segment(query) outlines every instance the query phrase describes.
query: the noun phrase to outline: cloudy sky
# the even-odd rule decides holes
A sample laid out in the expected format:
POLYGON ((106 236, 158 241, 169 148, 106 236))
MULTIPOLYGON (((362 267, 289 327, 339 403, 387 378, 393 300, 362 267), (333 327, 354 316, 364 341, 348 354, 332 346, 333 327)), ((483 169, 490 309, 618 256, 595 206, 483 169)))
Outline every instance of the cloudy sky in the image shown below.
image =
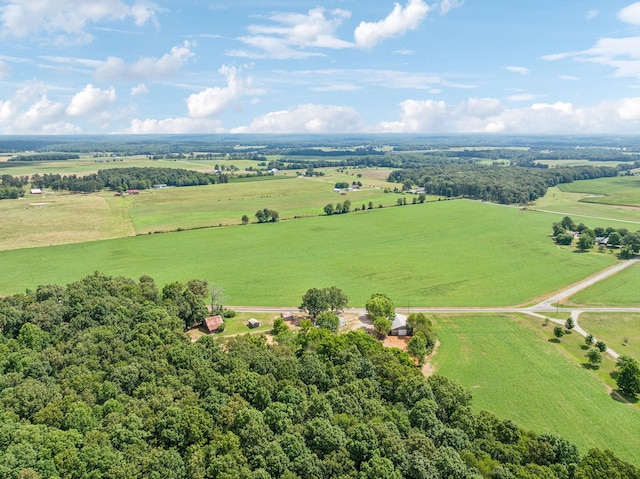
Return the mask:
POLYGON ((417 132, 422 133, 483 132, 520 133, 640 133, 640 2, 613 0, 431 0, 314 0, 218 0, 0 0, 0 134, 165 133, 285 133, 417 132))

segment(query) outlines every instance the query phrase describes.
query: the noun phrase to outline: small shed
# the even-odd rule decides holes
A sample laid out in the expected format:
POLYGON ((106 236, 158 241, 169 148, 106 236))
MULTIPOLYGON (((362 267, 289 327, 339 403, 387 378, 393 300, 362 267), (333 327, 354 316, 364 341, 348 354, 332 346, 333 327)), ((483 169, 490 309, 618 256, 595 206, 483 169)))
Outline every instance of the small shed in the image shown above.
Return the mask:
POLYGON ((254 318, 250 318, 248 321, 248 327, 254 329, 252 328, 256 328, 260 326, 260 322, 256 319, 254 318))
POLYGON ((407 325, 407 316, 403 315, 399 313, 396 313, 394 321, 392 323, 391 330, 389 335, 394 336, 408 336, 412 335, 412 331, 407 325))
POLYGON ((34 195, 38 194, 42 194, 42 190, 39 188, 31 188, 30 190, 30 194, 34 194, 34 195))
POLYGON ((218 315, 205 318, 203 322, 205 329, 209 332, 216 332, 224 322, 222 316, 218 315))
POLYGON ((282 312, 281 314, 281 318, 285 321, 293 321, 294 317, 293 313, 291 312, 282 312))
POLYGON ((153 187, 155 189, 161 189, 169 187, 167 186, 169 185, 162 183, 164 184, 154 184, 153 187))

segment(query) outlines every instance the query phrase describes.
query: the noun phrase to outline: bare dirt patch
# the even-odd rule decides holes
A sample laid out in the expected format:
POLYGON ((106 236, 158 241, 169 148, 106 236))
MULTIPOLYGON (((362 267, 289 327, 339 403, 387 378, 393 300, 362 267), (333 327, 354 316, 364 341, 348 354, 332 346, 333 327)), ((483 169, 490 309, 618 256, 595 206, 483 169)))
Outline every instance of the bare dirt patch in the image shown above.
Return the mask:
POLYGON ((432 359, 435 355, 440 345, 440 341, 437 339, 435 345, 431 353, 428 357, 422 369, 422 372, 425 377, 431 377, 435 372, 435 366, 432 362, 432 359))

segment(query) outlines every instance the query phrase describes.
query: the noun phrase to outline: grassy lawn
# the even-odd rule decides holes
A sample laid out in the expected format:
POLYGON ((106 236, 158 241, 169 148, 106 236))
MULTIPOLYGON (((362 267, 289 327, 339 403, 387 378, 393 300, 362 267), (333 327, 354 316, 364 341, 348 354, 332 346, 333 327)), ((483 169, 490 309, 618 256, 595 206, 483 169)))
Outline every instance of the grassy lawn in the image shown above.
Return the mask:
POLYGON ((568 303, 573 305, 596 306, 629 307, 640 306, 640 296, 637 294, 640 289, 640 265, 636 264, 592 286, 577 293, 569 299, 568 303))
POLYGON ((552 326, 543 327, 540 321, 511 316, 437 316, 438 333, 441 344, 433 360, 439 373, 461 383, 473 392, 475 409, 490 411, 501 417, 509 417, 525 428, 541 433, 547 432, 561 435, 577 444, 584 453, 590 446, 613 450, 623 459, 640 465, 640 451, 637 446, 637 432, 640 427, 640 410, 613 399, 606 387, 597 376, 581 365, 583 359, 576 360, 564 347, 565 337, 560 344, 550 342, 552 326))
POLYGON ((373 292, 386 292, 400 306, 485 306, 522 304, 550 293, 615 263, 614 256, 595 253, 583 254, 556 247, 547 236, 550 224, 560 219, 558 215, 526 211, 470 201, 455 200, 364 211, 341 215, 306 218, 272 224, 259 224, 141 236, 70 245, 0 252, 0 294, 15 293, 45 283, 65 283, 76 280, 96 270, 136 278, 143 274, 152 275, 160 285, 171 281, 204 278, 224 286, 231 304, 260 305, 295 305, 308 288, 336 285, 344 290, 353 306, 362 306, 373 292))
POLYGON ((579 319, 579 323, 582 328, 604 342, 610 347, 620 354, 628 354, 640 361, 640 314, 618 313, 594 313, 582 313, 579 319))
POLYGON ((198 328, 187 332, 188 336, 194 341, 207 334, 213 334, 214 338, 222 339, 238 335, 251 333, 252 334, 267 333, 273 329, 273 322, 278 315, 274 313, 237 313, 235 317, 225 319, 225 330, 221 333, 208 333, 202 328, 198 328), (251 318, 255 318, 260 322, 260 326, 256 328, 248 328, 247 321, 251 318))
POLYGON ((572 183, 560 185, 560 187, 563 191, 577 193, 586 193, 600 196, 587 196, 581 201, 593 203, 616 205, 624 205, 640 207, 640 177, 636 176, 620 176, 618 177, 602 178, 591 180, 576 181, 572 183))

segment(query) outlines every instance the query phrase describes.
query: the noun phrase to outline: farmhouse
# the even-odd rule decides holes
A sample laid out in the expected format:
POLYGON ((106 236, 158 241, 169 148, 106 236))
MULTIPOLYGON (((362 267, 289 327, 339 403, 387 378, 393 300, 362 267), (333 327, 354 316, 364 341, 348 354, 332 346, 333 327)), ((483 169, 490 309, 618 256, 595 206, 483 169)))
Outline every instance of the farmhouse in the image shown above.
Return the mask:
POLYGON ((403 315, 399 313, 396 313, 394 321, 392 323, 391 330, 389 335, 394 336, 412 336, 412 331, 407 325, 407 316, 403 315))
POLYGON ((251 318, 248 320, 248 324, 249 328, 256 328, 260 326, 260 322, 256 319, 255 318, 251 318))
POLYGON ((39 188, 34 188, 30 189, 30 194, 42 194, 42 190, 39 188))
POLYGON ((220 315, 216 315, 214 316, 208 317, 204 319, 203 323, 205 328, 208 332, 216 332, 224 322, 222 317, 220 315))
POLYGON ((169 186, 166 184, 154 184, 153 187, 155 189, 159 189, 166 188, 169 186))

